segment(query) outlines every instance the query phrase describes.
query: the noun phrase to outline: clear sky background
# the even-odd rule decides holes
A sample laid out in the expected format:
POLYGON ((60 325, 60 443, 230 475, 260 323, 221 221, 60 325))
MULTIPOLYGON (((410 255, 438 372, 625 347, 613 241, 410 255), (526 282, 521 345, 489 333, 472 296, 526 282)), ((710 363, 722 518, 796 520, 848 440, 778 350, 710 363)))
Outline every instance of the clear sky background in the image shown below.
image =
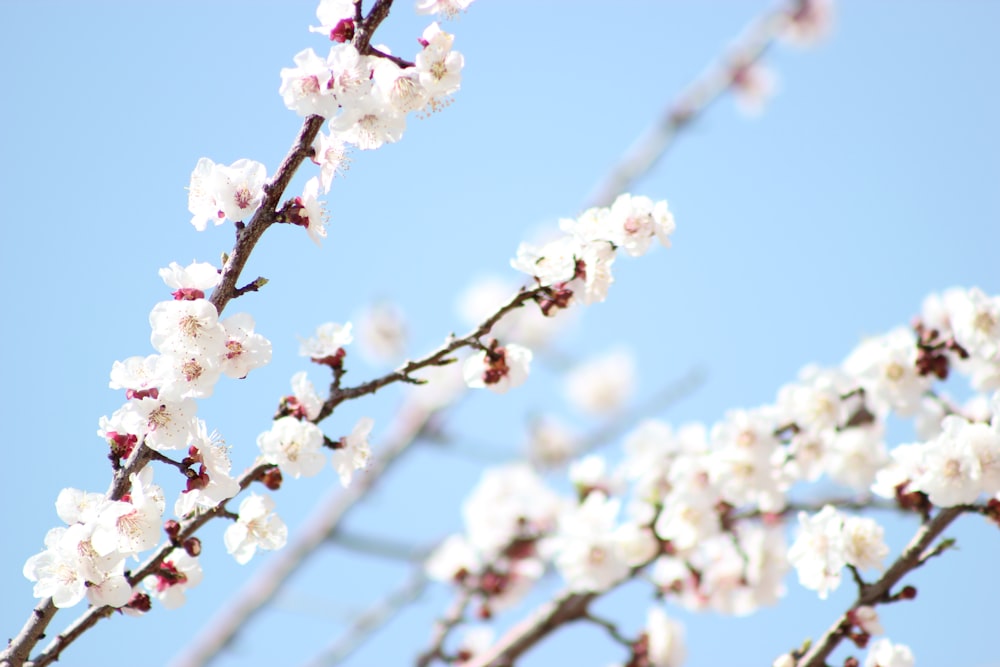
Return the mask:
MULTIPOLYGON (((910 321, 927 293, 958 285, 1000 292, 1000 98, 997 94, 1000 4, 986 1, 842 2, 833 35, 816 50, 776 49, 766 59, 781 81, 763 116, 748 120, 728 98, 711 108, 633 191, 669 201, 679 223, 672 248, 615 264, 616 280, 607 303, 590 307, 557 349, 578 359, 627 343, 641 361, 637 401, 699 364, 708 370, 704 386, 662 415, 674 423, 717 420, 727 409, 764 404, 807 363, 838 364, 861 338, 910 321)), ((197 234, 188 222, 186 185, 198 158, 260 160, 272 174, 301 124, 278 96, 279 73, 303 47, 325 52, 326 42, 305 29, 316 22, 313 2, 0 2, 0 66, 3 72, 0 193, 9 213, 0 229, 0 260, 7 279, 0 356, 0 418, 6 429, 5 482, 0 485, 0 629, 15 635, 35 603, 20 568, 58 521, 53 502, 64 485, 102 492, 109 476, 105 444, 95 435, 98 419, 121 404, 106 382, 112 361, 150 352, 147 311, 169 295, 156 271, 170 262, 213 261, 232 246, 231 226, 197 234)), ((451 107, 427 120, 411 119, 402 142, 356 158, 329 194, 330 236, 319 250, 298 227, 269 230, 244 276, 271 279, 264 291, 232 303, 231 312, 249 311, 274 345, 274 363, 239 382, 223 380, 198 413, 231 444, 237 470, 248 464, 292 373, 308 368, 296 341, 324 321, 347 321, 374 298, 392 298, 407 312, 414 355, 437 345, 450 330, 464 330, 454 299, 474 277, 493 274, 519 281, 507 264, 519 242, 579 210, 587 194, 664 105, 710 62, 767 2, 635 2, 483 0, 447 27, 467 60, 462 89, 451 107)), ((920 665, 1000 665, 995 638, 1000 531, 967 517, 952 532, 961 547, 912 576, 920 599, 883 611, 888 636, 913 647, 920 665)), ((294 579, 276 604, 249 626, 219 665, 298 664, 317 654, 359 609, 406 578, 404 565, 330 546, 294 579)), ((219 525, 203 534, 205 581, 181 610, 105 622, 70 649, 59 664, 119 666, 165 663, 267 557, 240 568, 224 552, 219 525)), ((460 527, 460 502, 478 480, 478 463, 421 445, 349 522, 351 529, 423 546, 460 527)), ((691 666, 769 664, 776 655, 825 630, 852 598, 848 585, 824 603, 790 579, 787 601, 746 620, 671 611, 686 622, 691 666)), ((449 424, 450 430, 517 456, 529 407, 556 412, 586 431, 596 423, 569 411, 551 374, 541 367, 526 387, 503 397, 475 395, 449 424)), ((408 664, 429 639, 431 621, 448 604, 449 592, 438 587, 352 658, 351 666, 408 664)), ((595 630, 569 629, 529 654, 523 665, 606 665, 625 655, 595 630)), ((330 469, 315 479, 287 483, 275 499, 293 533, 316 501, 339 484, 330 469)), ((376 418, 375 443, 401 397, 393 390, 344 406, 323 428, 333 438, 345 435, 362 413, 376 418)), ((375 39, 412 58, 426 20, 401 0, 375 39)), ((637 633, 649 595, 635 586, 599 607, 637 633)), ((356 383, 383 371, 352 356, 349 380, 356 383)), ((913 531, 914 525, 888 521, 894 553, 913 531)), ((59 614, 50 632, 58 632, 83 606, 59 614)), ((312 172, 307 165, 289 193, 295 194, 312 172)), ((501 620, 513 623, 539 598, 501 620)))

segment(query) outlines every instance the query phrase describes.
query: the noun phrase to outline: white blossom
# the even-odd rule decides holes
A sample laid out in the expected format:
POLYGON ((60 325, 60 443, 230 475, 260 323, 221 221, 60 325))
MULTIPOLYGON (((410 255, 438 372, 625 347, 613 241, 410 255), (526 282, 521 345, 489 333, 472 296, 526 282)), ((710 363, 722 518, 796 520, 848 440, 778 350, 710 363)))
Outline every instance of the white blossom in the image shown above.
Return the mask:
POLYGON ((272 347, 270 341, 254 331, 255 323, 251 315, 244 313, 238 313, 227 318, 221 322, 224 333, 225 340, 221 357, 221 371, 231 378, 245 378, 251 370, 267 365, 272 357, 272 347))
POLYGON ((206 262, 194 262, 183 268, 177 262, 171 262, 169 267, 159 269, 159 275, 167 286, 176 290, 193 289, 203 291, 215 287, 221 280, 221 276, 217 268, 206 262))
POLYGON ((907 646, 900 644, 894 644, 888 639, 883 638, 872 642, 862 667, 914 667, 915 659, 911 651, 907 646))
POLYGON ((621 500, 608 498, 603 492, 596 491, 589 494, 580 506, 565 511, 559 518, 558 529, 550 543, 556 566, 572 591, 603 592, 625 578, 629 571, 629 566, 614 530, 621 500))
POLYGON ((239 518, 225 530, 224 541, 228 553, 232 555, 239 564, 246 564, 252 558, 258 547, 265 550, 281 549, 287 541, 287 528, 283 521, 274 513, 274 502, 267 496, 252 494, 241 502, 238 513, 239 518))
POLYGON ((315 360, 321 360, 336 355, 339 350, 353 341, 352 326, 350 322, 343 325, 331 322, 319 326, 314 337, 304 340, 300 338, 300 349, 299 354, 315 360))
POLYGON ((341 447, 335 450, 332 455, 332 464, 337 471, 343 486, 348 487, 352 479, 354 471, 361 470, 367 467, 371 454, 368 439, 375 422, 370 417, 362 417, 355 426, 351 434, 341 440, 341 447))
POLYGON ((256 442, 262 453, 264 461, 279 466, 282 472, 295 478, 313 476, 319 473, 326 463, 323 447, 324 438, 321 429, 311 422, 300 420, 291 416, 286 416, 273 421, 271 430, 260 434, 256 442))
POLYGON ((471 5, 474 0, 417 0, 416 11, 419 14, 441 14, 447 18, 451 18, 464 11, 471 5))
POLYGON ((487 388, 496 393, 503 393, 524 383, 528 377, 533 354, 529 349, 513 343, 502 346, 493 346, 489 352, 481 350, 467 358, 463 366, 463 376, 468 387, 473 388, 487 388))
POLYGON ((678 622, 669 618, 659 606, 653 606, 648 610, 645 630, 647 641, 649 663, 651 667, 678 667, 684 663, 686 656, 686 651, 683 634, 683 626, 678 622))

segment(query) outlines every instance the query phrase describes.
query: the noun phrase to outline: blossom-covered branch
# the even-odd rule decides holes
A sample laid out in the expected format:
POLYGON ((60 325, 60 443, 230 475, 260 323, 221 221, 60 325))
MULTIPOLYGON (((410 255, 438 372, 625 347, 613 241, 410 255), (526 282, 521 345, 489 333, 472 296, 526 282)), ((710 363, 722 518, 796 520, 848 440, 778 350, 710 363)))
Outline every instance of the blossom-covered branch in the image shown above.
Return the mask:
POLYGON ((962 507, 953 507, 940 510, 932 519, 921 526, 897 559, 877 581, 860 587, 858 597, 849 611, 844 613, 802 656, 789 663, 789 667, 824 667, 830 655, 842 641, 848 638, 851 630, 857 623, 851 612, 863 607, 873 607, 888 600, 893 587, 900 582, 905 575, 924 564, 932 551, 931 546, 944 530, 960 516, 967 509, 962 507))

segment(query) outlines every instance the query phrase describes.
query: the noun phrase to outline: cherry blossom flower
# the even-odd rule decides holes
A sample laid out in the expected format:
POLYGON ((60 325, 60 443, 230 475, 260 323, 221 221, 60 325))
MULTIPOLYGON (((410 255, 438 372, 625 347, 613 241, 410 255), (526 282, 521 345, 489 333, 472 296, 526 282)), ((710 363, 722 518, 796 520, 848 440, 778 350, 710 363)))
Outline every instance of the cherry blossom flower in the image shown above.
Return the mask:
POLYGON ((320 0, 316 13, 321 26, 310 26, 309 31, 324 34, 330 36, 337 26, 341 21, 353 19, 355 15, 355 5, 354 0, 320 0))
POLYGON ((216 433, 209 434, 205 422, 197 419, 196 435, 192 439, 184 462, 192 466, 198 465, 197 475, 188 479, 187 487, 178 497, 174 507, 175 515, 183 517, 198 511, 211 509, 224 500, 234 497, 240 490, 238 481, 231 476, 231 462, 228 449, 216 433))
POLYGON ((154 354, 144 357, 136 356, 130 357, 122 361, 115 361, 111 369, 109 387, 113 389, 125 389, 127 398, 141 398, 158 392, 158 388, 163 382, 161 375, 163 367, 159 366, 159 355, 154 354))
POLYGON ((337 356, 338 352, 345 346, 354 341, 351 330, 352 326, 350 322, 343 325, 331 322, 319 326, 314 337, 304 340, 300 338, 300 349, 299 354, 310 358, 314 361, 321 362, 326 359, 337 356))
POLYGON ((428 93, 421 81, 421 74, 419 69, 412 67, 402 68, 391 60, 378 58, 373 67, 373 75, 374 85, 373 94, 378 96, 400 113, 404 114, 421 109, 428 103, 428 93))
POLYGON ((386 143, 395 143, 401 139, 406 126, 405 116, 386 101, 379 97, 369 95, 356 101, 330 122, 330 129, 338 140, 357 146, 361 150, 374 150, 386 143))
POLYGON ((274 502, 267 496, 252 494, 241 502, 238 513, 239 519, 227 528, 224 535, 224 542, 228 553, 232 555, 239 564, 246 564, 253 557, 258 547, 265 550, 281 549, 287 541, 287 528, 283 521, 274 513, 274 502))
POLYGON ((91 523, 95 521, 101 510, 109 501, 105 495, 101 493, 87 492, 72 488, 65 488, 60 491, 56 501, 56 508, 59 518, 69 525, 77 523, 91 523))
POLYGON ((884 530, 874 519, 858 517, 847 517, 844 521, 842 526, 844 549, 844 556, 847 563, 859 569, 883 569, 883 561, 890 551, 884 541, 884 530))
POLYGON ((178 293, 182 294, 186 298, 194 292, 201 292, 196 298, 204 298, 204 291, 215 287, 221 280, 221 275, 218 269, 209 263, 203 262, 194 262, 186 267, 181 267, 177 262, 171 262, 169 267, 159 269, 159 275, 166 285, 175 290, 174 294, 175 298, 179 298, 178 293))
POLYGON ((313 177, 306 182, 302 196, 296 199, 299 210, 297 214, 297 219, 302 220, 309 236, 317 246, 321 246, 323 240, 327 235, 326 225, 328 220, 328 215, 322 202, 317 199, 321 180, 317 177, 313 177))
POLYGON ((95 523, 91 542, 96 553, 102 557, 115 552, 125 555, 135 555, 156 545, 159 541, 161 525, 165 502, 162 490, 159 486, 152 483, 153 470, 152 466, 145 466, 140 473, 133 473, 130 477, 131 485, 128 501, 111 501, 101 511, 95 523))
POLYGON ((557 567, 571 590, 600 592, 606 590, 626 577, 630 569, 615 533, 615 525, 620 506, 620 499, 610 499, 600 490, 588 495, 581 505, 565 512, 559 518, 558 530, 548 545, 557 567))
POLYGON ((162 379, 157 397, 166 400, 174 400, 192 398, 206 398, 213 395, 215 385, 220 378, 223 370, 220 357, 211 354, 203 355, 198 349, 160 355, 157 370, 162 379))
POLYGON ((337 471, 343 486, 348 487, 352 479, 354 471, 364 469, 368 464, 370 457, 370 449, 368 441, 374 422, 371 418, 362 417, 355 426, 351 434, 341 439, 341 447, 335 450, 332 455, 332 465, 337 471))
POLYGON ((239 313, 229 317, 221 322, 225 338, 224 351, 221 357, 221 371, 231 378, 245 378, 251 370, 268 364, 272 356, 272 345, 264 336, 254 332, 255 324, 253 319, 249 314, 239 313))
MULTIPOLYGON (((372 87, 370 59, 361 55, 351 43, 343 43, 332 46, 326 61, 330 74, 326 87, 327 92, 333 95, 341 106, 347 108, 356 107, 372 100, 371 91, 372 87)), ((329 118, 334 119, 332 113, 329 118)))
POLYGON ((260 163, 246 159, 241 159, 228 166, 215 163, 207 158, 201 158, 192 174, 189 189, 189 210, 193 215, 191 221, 197 230, 204 231, 209 221, 214 221, 217 226, 227 219, 235 222, 244 220, 253 215, 263 199, 263 186, 266 180, 266 168, 260 163))
POLYGON ((577 258, 583 252, 578 240, 570 236, 563 236, 540 247, 525 243, 519 245, 516 256, 511 262, 512 267, 533 277, 544 287, 571 280, 577 275, 577 258))
POLYGON ((981 462, 995 460, 1000 450, 996 434, 990 435, 990 429, 984 425, 973 425, 960 417, 952 415, 942 419, 942 432, 937 438, 919 446, 920 466, 913 476, 913 489, 925 492, 933 504, 943 507, 948 507, 975 502, 982 490, 981 480, 983 473, 981 462), (983 457, 972 445, 973 440, 984 435, 993 445, 986 444, 983 457))
POLYGON ((152 331, 150 341, 155 350, 162 353, 171 352, 179 355, 198 354, 209 356, 217 355, 224 348, 225 332, 218 320, 218 311, 212 303, 204 299, 167 301, 158 303, 150 313, 149 320, 152 331))
POLYGON ((52 598, 53 604, 58 608, 72 607, 81 601, 86 594, 87 581, 82 572, 83 566, 77 546, 80 542, 72 538, 64 539, 70 529, 60 527, 49 530, 45 539, 46 550, 28 558, 23 568, 23 574, 29 580, 34 582, 33 595, 37 598, 52 598))
POLYGON ((416 55, 415 64, 420 83, 430 101, 430 110, 436 110, 446 104, 445 99, 460 88, 461 78, 461 71, 464 65, 464 58, 461 53, 452 50, 454 35, 441 30, 436 21, 425 29, 420 42, 425 45, 422 51, 416 55))
POLYGON ((864 390, 866 399, 875 410, 882 414, 892 410, 902 416, 909 416, 916 412, 926 391, 931 387, 931 377, 919 374, 916 366, 918 349, 916 338, 910 329, 898 328, 882 336, 865 340, 843 363, 844 371, 856 378, 864 390))
POLYGON ((955 291, 946 303, 949 319, 955 339, 968 353, 985 360, 1000 360, 1000 296, 988 296, 978 288, 973 288, 966 291, 955 291))
POLYGON ((484 472, 479 482, 463 504, 462 511, 465 528, 470 542, 476 551, 488 559, 493 557, 516 537, 525 535, 534 536, 545 534, 553 528, 564 503, 527 464, 520 463, 490 468, 484 472))
POLYGON ((295 68, 282 68, 280 73, 282 80, 279 91, 287 108, 295 112, 302 117, 317 115, 330 119, 337 114, 340 104, 330 84, 332 74, 327 60, 321 57, 310 48, 301 51, 294 56, 295 68))
POLYGON ((334 176, 346 170, 349 161, 344 143, 341 138, 319 132, 313 145, 314 153, 313 161, 320 166, 320 182, 324 193, 329 192, 334 176))
MULTIPOLYGON (((110 426, 118 422, 122 425, 114 430, 121 432, 132 433, 145 438, 145 444, 158 451, 184 449, 197 430, 197 422, 195 415, 197 408, 193 399, 187 398, 180 400, 162 400, 149 397, 139 400, 129 401, 106 422, 101 426, 110 426)), ((106 438, 106 430, 102 428, 99 434, 106 438)))
POLYGON ((877 611, 873 606, 862 605, 848 612, 850 620, 862 630, 870 635, 879 635, 884 634, 884 629, 880 622, 877 611))
POLYGON ((616 198, 607 214, 606 221, 610 234, 604 238, 634 257, 644 255, 648 250, 653 238, 657 238, 663 246, 670 247, 669 237, 676 227, 673 216, 670 212, 666 201, 659 201, 655 203, 647 197, 624 194, 616 198))
POLYGON ((503 393, 524 383, 529 375, 532 351, 517 344, 510 343, 505 346, 493 345, 488 351, 481 350, 467 359, 463 366, 463 374, 467 386, 471 388, 487 388, 496 393, 503 393))
POLYGON ((844 551, 843 516, 832 506, 828 505, 811 517, 805 512, 799 512, 799 532, 788 553, 788 558, 797 571, 800 583, 805 587, 817 591, 821 599, 826 599, 830 591, 835 590, 840 585, 842 570, 847 563, 844 551))
POLYGON ((686 658, 686 651, 683 634, 683 626, 678 622, 669 618, 659 606, 653 606, 648 610, 645 632, 649 663, 650 667, 680 667, 686 658))
POLYGON ((915 659, 911 651, 907 646, 900 644, 894 644, 888 639, 883 638, 875 641, 869 647, 869 651, 863 664, 864 667, 914 667, 915 659))
POLYGON ((143 585, 149 593, 151 597, 159 601, 162 606, 167 609, 175 609, 183 606, 186 600, 186 591, 199 585, 203 578, 203 571, 197 558, 191 556, 184 549, 174 549, 163 560, 155 573, 148 576, 143 580, 143 585))
POLYGON ((323 402, 317 393, 313 384, 309 379, 305 371, 301 371, 292 376, 291 381, 293 395, 285 399, 284 404, 291 415, 300 419, 314 420, 319 415, 323 402))
POLYGON ((323 450, 323 433, 313 422, 299 420, 291 415, 274 420, 271 430, 260 434, 256 442, 262 453, 264 461, 278 465, 282 472, 298 479, 302 476, 309 477, 316 475, 325 466, 326 460, 323 450))
POLYGON ((416 11, 419 14, 440 14, 447 18, 451 18, 464 11, 471 5, 474 0, 417 0, 416 11))

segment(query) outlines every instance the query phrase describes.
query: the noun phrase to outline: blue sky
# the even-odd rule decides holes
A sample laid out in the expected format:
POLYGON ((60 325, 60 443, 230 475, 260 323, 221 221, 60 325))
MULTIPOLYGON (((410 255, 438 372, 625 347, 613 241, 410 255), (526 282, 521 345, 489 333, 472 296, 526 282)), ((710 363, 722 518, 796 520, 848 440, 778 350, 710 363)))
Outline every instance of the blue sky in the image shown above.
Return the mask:
MULTIPOLYGON (((590 308, 559 350, 581 358, 627 342, 640 359, 639 398, 698 364, 708 370, 704 386, 662 416, 674 422, 715 421, 728 409, 767 403, 806 363, 838 364, 860 338, 908 322, 927 293, 960 284, 1000 292, 1000 129, 995 63, 1000 62, 1000 5, 987 2, 855 2, 840 4, 832 38, 812 51, 778 47, 766 59, 779 76, 779 91, 760 118, 748 119, 726 98, 698 120, 633 192, 669 200, 678 222, 673 248, 616 264, 616 282, 607 302, 590 308)), ((0 4, 0 60, 8 87, 2 113, 0 189, 9 211, 0 249, 8 284, 2 354, 2 422, 8 425, 7 482, 0 489, 6 535, 0 559, 1 626, 15 634, 34 603, 20 568, 57 521, 53 502, 62 486, 104 490, 109 469, 96 421, 117 408, 121 397, 105 387, 112 361, 149 352, 147 311, 168 295, 156 271, 170 262, 213 261, 232 244, 231 227, 193 231, 184 188, 198 158, 260 160, 273 172, 300 125, 277 93, 280 72, 303 47, 326 48, 306 27, 315 23, 314 2, 221 1, 212 3, 8 2, 0 4)), ((371 299, 391 298, 408 314, 414 355, 464 326, 455 314, 454 299, 473 278, 491 273, 518 280, 507 264, 519 242, 579 209, 593 186, 669 100, 712 60, 767 2, 635 2, 483 0, 447 27, 467 60, 462 89, 452 106, 426 120, 411 119, 402 142, 359 156, 329 194, 330 235, 320 250, 297 228, 272 229, 246 271, 272 280, 263 291, 234 303, 232 312, 249 311, 275 347, 274 362, 241 382, 225 381, 198 412, 233 445, 236 467, 248 464, 292 373, 306 368, 296 341, 324 321, 346 321, 371 299)), ((993 612, 1000 587, 993 576, 1000 533, 968 518, 955 530, 961 548, 913 576, 921 598, 886 610, 883 619, 891 638, 912 645, 921 664, 996 665, 993 612)), ((343 619, 406 576, 402 566, 333 548, 316 557, 272 609, 256 621, 220 665, 302 662, 333 639, 343 619)), ((479 477, 476 465, 422 446, 349 521, 351 528, 422 545, 458 528, 460 503, 479 477)), ((264 559, 240 569, 224 554, 219 527, 206 532, 205 580, 183 611, 105 622, 69 650, 64 665, 164 663, 264 559)), ((826 628, 851 597, 846 590, 823 603, 791 581, 786 604, 746 620, 687 615, 690 665, 760 664, 826 628)), ((540 405, 576 420, 543 370, 524 389, 502 398, 475 395, 449 425, 457 433, 486 433, 514 456, 523 437, 525 411, 540 405)), ((354 665, 406 664, 429 638, 430 621, 448 602, 447 592, 436 589, 348 663, 354 665)), ((568 629, 523 663, 607 664, 624 657, 603 636, 568 629)), ((287 484, 276 500, 293 531, 316 501, 338 484, 332 470, 318 478, 287 484)), ((398 404, 399 392, 389 391, 347 406, 324 425, 331 438, 346 434, 362 413, 376 417, 375 440, 398 404)), ((400 1, 376 38, 406 58, 427 21, 400 1)), ((608 602, 606 609, 635 631, 647 598, 637 589, 608 602)), ((357 382, 382 371, 357 362, 349 377, 357 382)), ((897 550, 913 526, 888 523, 897 550)))

